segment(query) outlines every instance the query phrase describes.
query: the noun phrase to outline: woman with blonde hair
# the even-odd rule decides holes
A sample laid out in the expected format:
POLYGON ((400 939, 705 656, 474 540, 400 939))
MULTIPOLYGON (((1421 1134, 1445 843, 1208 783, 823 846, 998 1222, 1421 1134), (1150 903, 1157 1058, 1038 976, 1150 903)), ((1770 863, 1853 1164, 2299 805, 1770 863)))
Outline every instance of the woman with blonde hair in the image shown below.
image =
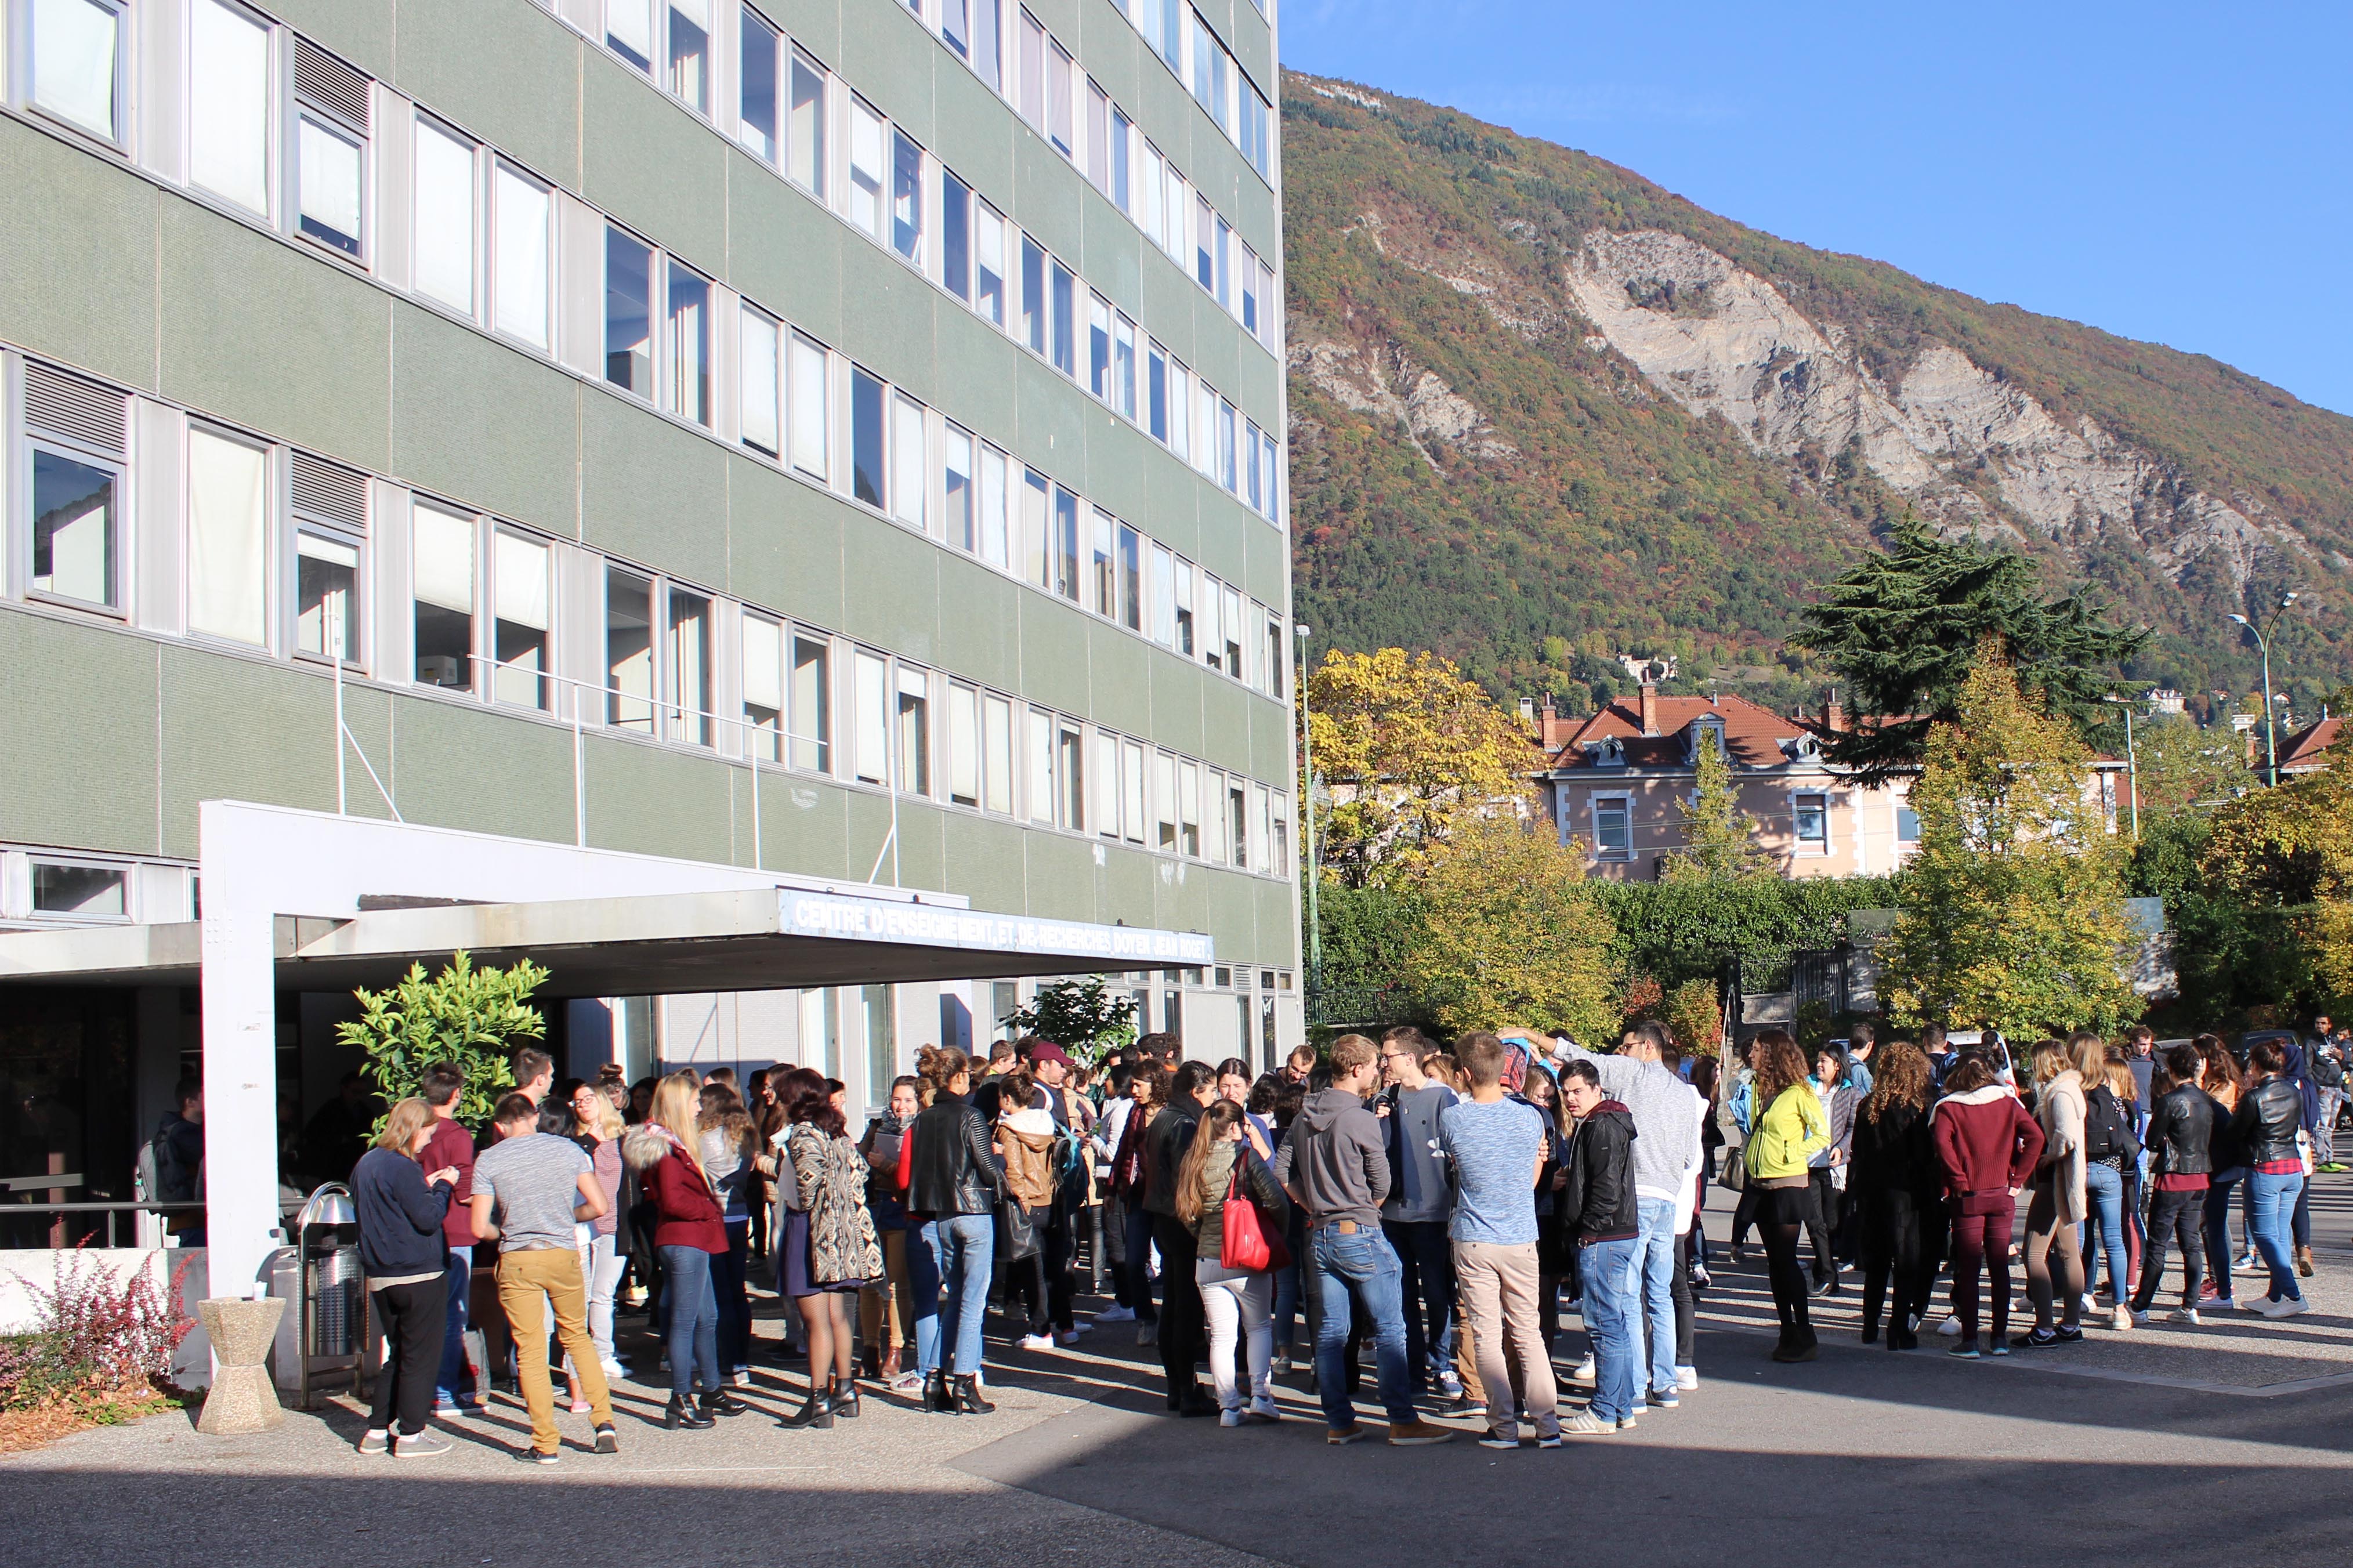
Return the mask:
POLYGON ((1246 1111, 1229 1100, 1215 1100, 1204 1110, 1196 1134, 1177 1167, 1176 1218, 1192 1230, 1197 1245, 1195 1276, 1203 1298, 1208 1339, 1208 1358, 1222 1426, 1236 1427, 1250 1420, 1270 1423, 1280 1418, 1270 1391, 1273 1277, 1271 1271, 1229 1269, 1222 1262, 1225 1205, 1229 1195, 1246 1196, 1258 1206, 1266 1236, 1282 1236, 1288 1227, 1289 1200, 1269 1168, 1246 1141, 1246 1111), (1250 1385, 1247 1411, 1236 1374, 1237 1339, 1246 1342, 1250 1385))
MULTIPOLYGON (((2127 1304, 2138 1261, 2133 1229, 2139 1158, 2137 1081, 2117 1047, 2104 1045, 2095 1049, 2079 1047, 2076 1065, 2085 1085, 2084 1173, 2088 1207, 2083 1232, 2086 1293, 2095 1285, 2100 1260, 2105 1258, 2111 1289, 2110 1326, 2122 1332, 2134 1326, 2127 1304)), ((2083 1306, 2097 1319, 2097 1300, 2087 1293, 2083 1306)))
POLYGON ((723 1389, 717 1354, 718 1304, 712 1283, 712 1258, 729 1248, 722 1200, 699 1154, 699 1083, 691 1069, 663 1077, 655 1089, 648 1119, 627 1133, 622 1150, 628 1167, 638 1173, 643 1195, 657 1215, 652 1236, 663 1267, 666 1332, 672 1391, 665 1414, 666 1427, 708 1428, 717 1416, 740 1414, 747 1407, 723 1389))
POLYGON ((626 1370, 617 1360, 613 1336, 615 1295, 628 1258, 618 1240, 625 1170, 620 1141, 628 1130, 625 1119, 600 1085, 582 1081, 570 1097, 580 1141, 588 1146, 593 1171, 607 1197, 607 1214, 586 1226, 590 1238, 583 1273, 587 1285, 586 1318, 591 1336, 608 1380, 625 1376, 626 1370))
POLYGON ((452 1447, 428 1431, 448 1307, 443 1226, 459 1171, 450 1166, 426 1173, 417 1163, 432 1134, 436 1120, 427 1100, 412 1096, 393 1106, 384 1129, 354 1167, 351 1185, 359 1229, 362 1272, 391 1353, 375 1384, 369 1424, 358 1445, 360 1454, 392 1453, 404 1458, 446 1455, 452 1447), (399 1431, 396 1441, 390 1431, 396 1414, 399 1431))
POLYGON ((2043 1136, 2043 1146, 2031 1185, 2023 1252, 2035 1327, 2010 1342, 2017 1349, 2040 1349, 2081 1342, 2081 1305, 2084 1283, 2080 1227, 2089 1210, 2085 1178, 2086 1063, 2095 1080, 2105 1078, 2105 1048, 2097 1036, 2078 1034, 2066 1042, 2047 1038, 2038 1042, 2031 1057, 2035 1113, 2043 1136))

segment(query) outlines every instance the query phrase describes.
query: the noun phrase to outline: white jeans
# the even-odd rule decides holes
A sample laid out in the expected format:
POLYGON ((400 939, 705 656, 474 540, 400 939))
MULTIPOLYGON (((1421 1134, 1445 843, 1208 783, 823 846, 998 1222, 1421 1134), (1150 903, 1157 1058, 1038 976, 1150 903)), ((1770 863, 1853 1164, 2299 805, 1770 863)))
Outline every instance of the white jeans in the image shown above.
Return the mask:
POLYGON ((1238 1328, 1246 1334, 1252 1399, 1271 1399, 1270 1376, 1273 1283, 1271 1274, 1261 1273, 1220 1279, 1206 1278, 1223 1271, 1211 1260, 1198 1260, 1197 1279, 1204 1305, 1209 1342, 1208 1358, 1219 1405, 1225 1410, 1240 1409, 1244 1400, 1236 1381, 1235 1354, 1238 1328))
POLYGON ((617 1253, 615 1235, 592 1234, 586 1278, 588 1283, 586 1318, 591 1337, 602 1362, 617 1362, 613 1340, 614 1309, 617 1288, 628 1259, 617 1253))

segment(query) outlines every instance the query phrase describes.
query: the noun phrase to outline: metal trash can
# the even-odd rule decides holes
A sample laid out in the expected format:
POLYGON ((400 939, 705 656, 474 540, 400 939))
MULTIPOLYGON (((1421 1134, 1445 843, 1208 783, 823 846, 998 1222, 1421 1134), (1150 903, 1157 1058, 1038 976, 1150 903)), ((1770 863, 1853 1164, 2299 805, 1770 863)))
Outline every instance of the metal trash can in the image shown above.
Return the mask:
POLYGON ((312 1408, 314 1395, 322 1387, 348 1385, 358 1391, 360 1361, 368 1328, 354 1205, 347 1186, 328 1183, 315 1189, 296 1217, 293 1231, 301 1294, 295 1386, 301 1408, 312 1408))

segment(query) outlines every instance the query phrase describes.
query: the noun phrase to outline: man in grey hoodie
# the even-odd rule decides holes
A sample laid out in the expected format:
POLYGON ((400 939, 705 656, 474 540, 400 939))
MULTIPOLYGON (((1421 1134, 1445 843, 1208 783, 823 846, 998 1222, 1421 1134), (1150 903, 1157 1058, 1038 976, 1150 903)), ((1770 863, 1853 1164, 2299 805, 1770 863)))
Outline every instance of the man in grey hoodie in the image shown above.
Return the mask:
POLYGON ((1464 1388, 1453 1367, 1453 1319, 1456 1288, 1448 1228, 1456 1204, 1452 1174, 1439 1141, 1439 1115, 1461 1099, 1453 1089, 1427 1077, 1420 1065, 1430 1042, 1410 1026, 1388 1030, 1379 1044, 1383 1093, 1376 1112, 1383 1119, 1393 1183, 1381 1206, 1382 1231, 1400 1260, 1410 1377, 1417 1394, 1434 1388, 1450 1404, 1461 1401, 1464 1388))
POLYGON ((1333 1087, 1307 1098, 1276 1156, 1275 1175, 1306 1215, 1311 1252, 1308 1287, 1319 1292, 1320 1310, 1316 1351, 1317 1379, 1331 1444, 1345 1445, 1362 1438, 1344 1364, 1355 1304, 1361 1304, 1373 1325, 1380 1400, 1390 1420, 1388 1441, 1395 1446, 1421 1446, 1445 1441, 1453 1434, 1419 1418, 1411 1401, 1398 1259, 1380 1232, 1380 1207, 1392 1184, 1384 1130, 1365 1101, 1379 1073, 1377 1047, 1364 1035, 1345 1035, 1332 1043, 1333 1087))
POLYGON ((1674 1282, 1676 1202, 1686 1173, 1697 1158, 1701 1131, 1689 1083, 1662 1061, 1671 1041, 1662 1025, 1645 1021, 1627 1030, 1615 1055, 1602 1055, 1569 1044, 1563 1048, 1567 1059, 1589 1061, 1595 1068, 1604 1093, 1629 1108, 1636 1134, 1632 1154, 1632 1180, 1639 1210, 1641 1309, 1636 1343, 1639 1350, 1647 1333, 1648 1404, 1672 1408, 1676 1403, 1674 1282))

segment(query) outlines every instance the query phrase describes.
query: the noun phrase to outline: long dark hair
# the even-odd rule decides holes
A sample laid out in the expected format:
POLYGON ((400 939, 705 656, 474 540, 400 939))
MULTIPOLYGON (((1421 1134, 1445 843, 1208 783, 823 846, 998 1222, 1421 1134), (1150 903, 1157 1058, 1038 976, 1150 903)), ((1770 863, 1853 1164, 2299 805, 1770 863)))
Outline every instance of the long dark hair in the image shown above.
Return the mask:
POLYGON ((807 1068, 794 1068, 776 1087, 779 1103, 784 1107, 786 1125, 811 1123, 833 1138, 846 1136, 846 1127, 840 1111, 832 1106, 828 1086, 824 1076, 807 1068))
POLYGON ((1755 1078, 1754 1088, 1755 1114, 1759 1117, 1786 1090, 1807 1080, 1810 1065, 1803 1052, 1788 1031, 1773 1029, 1759 1035, 1753 1044, 1755 1078))
POLYGON ((1198 1128, 1178 1167, 1175 1202, 1176 1215, 1187 1226, 1196 1224, 1206 1208, 1206 1199, 1200 1189, 1202 1174, 1210 1153, 1244 1118, 1243 1109, 1230 1100, 1214 1100, 1203 1112, 1198 1128))

